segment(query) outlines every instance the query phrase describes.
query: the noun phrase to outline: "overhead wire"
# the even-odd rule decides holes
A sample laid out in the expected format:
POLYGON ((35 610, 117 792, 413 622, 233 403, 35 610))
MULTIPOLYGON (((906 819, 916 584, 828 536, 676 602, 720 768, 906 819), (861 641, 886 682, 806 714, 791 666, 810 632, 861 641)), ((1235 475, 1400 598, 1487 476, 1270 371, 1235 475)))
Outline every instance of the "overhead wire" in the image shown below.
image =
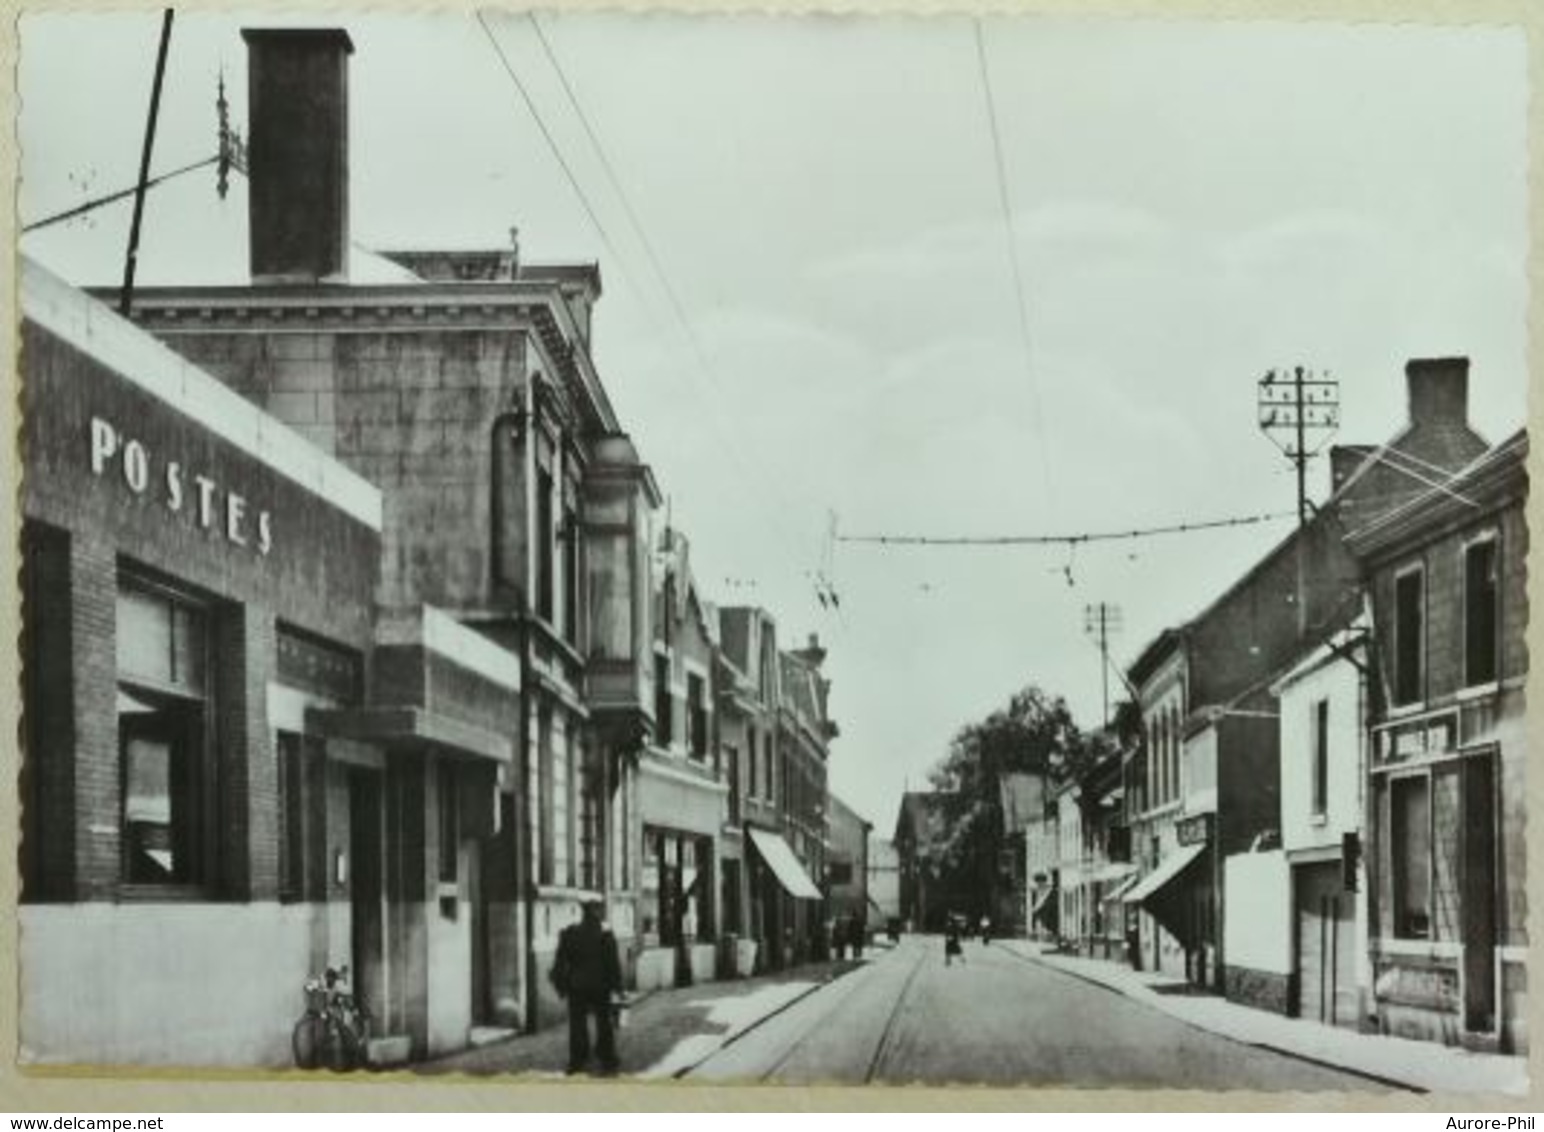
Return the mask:
POLYGON ((1040 468, 1044 487, 1049 496, 1051 489, 1051 474, 1046 442, 1046 433, 1041 393, 1034 369, 1026 287, 1018 253, 1008 188, 1005 160, 980 19, 972 20, 976 48, 978 71, 982 87, 994 158, 997 185, 1006 245, 1012 274, 1025 371, 1033 401, 1040 468))
MULTIPOLYGON (((21 230, 23 234, 44 228, 85 214, 98 208, 133 195, 138 191, 139 186, 135 185, 122 190, 89 200, 70 209, 44 217, 23 226, 21 230)), ((210 157, 158 175, 146 181, 144 187, 148 189, 185 174, 216 163, 220 160, 220 154, 210 157)))
MULTIPOLYGON (((648 235, 566 73, 534 13, 526 13, 544 54, 555 72, 569 104, 579 122, 650 263, 702 374, 712 385, 721 386, 679 298, 648 235)), ((626 263, 600 221, 594 209, 538 109, 528 88, 519 78, 481 11, 476 18, 516 87, 605 246, 640 299, 652 322, 652 315, 645 293, 628 271, 626 263)), ((766 501, 767 496, 743 461, 740 451, 728 442, 721 429, 712 432, 748 489, 766 501)), ((764 506, 764 511, 786 540, 797 543, 778 506, 764 506)), ((693 374, 691 380, 705 393, 710 412, 716 413, 711 389, 701 386, 693 374)))
POLYGON ((1220 519, 1123 530, 1041 535, 937 536, 898 534, 838 535, 836 540, 843 543, 889 546, 971 547, 1025 546, 1061 545, 1074 547, 1080 544, 1144 538, 1258 524, 1297 516, 1294 510, 1220 519))
POLYGON ((506 73, 516 88, 560 168, 607 251, 636 291, 641 291, 629 274, 625 263, 574 172, 568 163, 530 93, 510 62, 506 53, 488 24, 484 12, 476 11, 475 16, 506 73))

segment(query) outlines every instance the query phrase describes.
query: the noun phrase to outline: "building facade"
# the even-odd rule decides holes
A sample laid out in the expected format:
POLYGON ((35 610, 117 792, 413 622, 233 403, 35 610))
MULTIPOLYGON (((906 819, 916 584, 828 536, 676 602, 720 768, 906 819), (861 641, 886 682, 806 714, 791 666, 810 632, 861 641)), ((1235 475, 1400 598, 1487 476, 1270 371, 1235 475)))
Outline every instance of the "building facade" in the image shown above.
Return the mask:
MULTIPOLYGON (((342 31, 246 32, 249 51, 251 284, 149 288, 139 291, 133 317, 156 337, 380 490, 383 512, 379 574, 371 594, 384 624, 414 624, 414 610, 431 603, 514 661, 521 693, 498 727, 514 758, 496 781, 501 798, 488 821, 470 815, 460 827, 478 842, 463 866, 443 863, 423 884, 425 907, 441 909, 427 936, 450 930, 449 886, 476 883, 481 909, 453 930, 465 940, 474 993, 468 1024, 541 1025, 563 1009, 545 976, 562 927, 577 919, 584 900, 608 900, 614 929, 630 942, 643 864, 629 830, 637 828, 638 758, 652 727, 651 525, 659 491, 617 421, 589 354, 600 275, 593 266, 522 266, 513 251, 394 253, 372 283, 351 282, 346 209, 311 207, 318 184, 329 199, 347 199, 346 74, 352 46, 342 31), (315 130, 285 130, 281 124, 302 105, 315 130)), ((444 703, 457 676, 435 683, 411 634, 383 673, 404 710, 339 716, 330 723, 341 737, 412 747, 429 699, 444 703)), ((425 1048, 465 1043, 467 1028, 457 1023, 425 1048)))
POLYGON ((723 781, 715 678, 718 613, 702 599, 691 572, 688 541, 678 531, 664 531, 656 557, 653 661, 654 731, 639 763, 638 800, 641 876, 637 918, 640 929, 634 976, 639 989, 684 985, 715 977, 720 915, 721 838, 727 814, 727 787, 723 781))
POLYGON ((872 825, 834 794, 828 794, 828 844, 826 860, 827 912, 833 944, 849 948, 860 946, 867 938, 873 910, 868 885, 872 825))
POLYGON ((1145 874, 1125 897, 1139 908, 1140 962, 1248 1000, 1281 1000, 1284 984, 1256 985, 1244 968, 1227 984, 1224 858, 1280 837, 1280 739, 1270 681, 1312 644, 1348 624, 1360 610, 1359 568, 1346 543, 1347 535, 1428 489, 1433 477, 1453 472, 1484 452, 1488 446, 1467 424, 1467 358, 1413 360, 1405 368, 1410 421, 1391 441, 1375 449, 1350 447, 1333 451, 1331 497, 1204 611, 1183 626, 1163 633, 1143 652, 1128 674, 1141 706, 1145 741, 1128 762, 1128 807, 1135 852, 1145 874))
POLYGON ((1373 1006, 1379 1028, 1386 1033, 1520 1053, 1528 1048, 1525 803, 1526 734, 1523 689, 1527 671, 1527 437, 1520 432, 1433 489, 1356 530, 1349 542, 1365 566, 1373 617, 1366 826, 1373 1006))

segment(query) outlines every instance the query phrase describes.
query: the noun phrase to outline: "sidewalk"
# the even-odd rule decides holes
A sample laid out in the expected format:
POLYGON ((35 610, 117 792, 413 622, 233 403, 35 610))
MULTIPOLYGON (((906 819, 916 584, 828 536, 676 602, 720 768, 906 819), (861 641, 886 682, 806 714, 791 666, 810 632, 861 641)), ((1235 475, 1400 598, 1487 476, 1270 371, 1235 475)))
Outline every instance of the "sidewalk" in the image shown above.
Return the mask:
POLYGON ((1527 1058, 1479 1053, 1434 1043, 1350 1031, 1232 1003, 1218 996, 1163 993, 1163 988, 1184 987, 1184 982, 1171 976, 1135 971, 1117 962, 1059 954, 1036 942, 1003 939, 999 944, 1022 957, 1135 999, 1179 1020, 1228 1038, 1419 1091, 1447 1093, 1497 1093, 1524 1095, 1528 1091, 1527 1058))
MULTIPOLYGON (((633 1002, 627 1026, 616 1033, 623 1076, 666 1079, 688 1069, 746 1031, 861 964, 868 959, 813 964, 768 975, 655 991, 633 1002)), ((563 1076, 567 1061, 567 1023, 562 1018, 538 1031, 408 1066, 416 1073, 521 1074, 563 1076)))

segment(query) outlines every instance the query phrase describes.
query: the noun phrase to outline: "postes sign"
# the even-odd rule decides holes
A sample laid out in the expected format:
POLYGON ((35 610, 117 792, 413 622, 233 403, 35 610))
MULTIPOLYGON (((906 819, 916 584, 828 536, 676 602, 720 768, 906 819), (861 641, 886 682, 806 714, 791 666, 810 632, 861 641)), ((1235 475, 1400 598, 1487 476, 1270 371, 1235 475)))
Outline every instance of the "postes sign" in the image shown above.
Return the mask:
POLYGON ((93 416, 90 422, 90 467, 95 476, 118 475, 134 495, 155 494, 169 511, 176 513, 190 511, 201 528, 213 531, 233 545, 250 548, 265 557, 272 549, 272 516, 267 509, 254 509, 243 495, 175 459, 157 456, 148 446, 103 418, 93 416))

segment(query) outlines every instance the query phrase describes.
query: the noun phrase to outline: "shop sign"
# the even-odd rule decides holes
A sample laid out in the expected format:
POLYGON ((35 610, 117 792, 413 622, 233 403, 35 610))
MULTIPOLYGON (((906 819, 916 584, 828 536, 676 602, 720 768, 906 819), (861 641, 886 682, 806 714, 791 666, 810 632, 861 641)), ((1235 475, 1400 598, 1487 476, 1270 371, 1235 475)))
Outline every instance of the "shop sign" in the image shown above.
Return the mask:
POLYGON ((90 467, 96 477, 119 474, 131 492, 137 496, 158 495, 169 512, 180 513, 186 508, 194 512, 200 528, 215 531, 233 546, 250 547, 265 557, 272 549, 272 519, 268 510, 252 510, 244 496, 221 485, 211 477, 189 470, 179 460, 158 460, 141 441, 128 436, 106 420, 93 416, 90 423, 90 467))
POLYGON ((1455 717, 1450 714, 1434 719, 1429 719, 1390 727, 1382 732, 1380 746, 1383 762, 1395 762, 1444 754, 1455 749, 1455 717))
POLYGON ((1213 816, 1210 812, 1182 818, 1176 824, 1176 835, 1179 846, 1205 844, 1210 840, 1213 816))

